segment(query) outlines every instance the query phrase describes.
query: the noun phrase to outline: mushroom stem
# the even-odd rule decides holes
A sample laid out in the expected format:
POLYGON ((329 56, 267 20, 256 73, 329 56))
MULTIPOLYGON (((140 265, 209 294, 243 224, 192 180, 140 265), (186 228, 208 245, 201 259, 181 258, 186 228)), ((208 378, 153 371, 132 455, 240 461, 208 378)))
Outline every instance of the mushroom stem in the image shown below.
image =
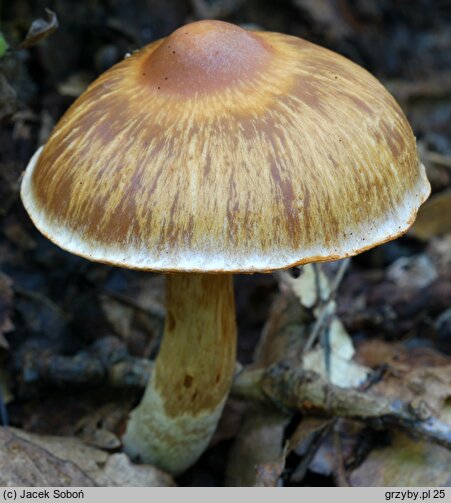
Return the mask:
POLYGON ((167 309, 163 341, 156 362, 155 370, 148 384, 142 402, 132 412, 123 441, 126 452, 133 458, 156 465, 174 474, 181 473, 195 462, 206 448, 214 432, 230 388, 234 370, 236 351, 236 327, 233 284, 233 276, 225 274, 176 273, 167 276, 166 289, 166 301, 167 309))

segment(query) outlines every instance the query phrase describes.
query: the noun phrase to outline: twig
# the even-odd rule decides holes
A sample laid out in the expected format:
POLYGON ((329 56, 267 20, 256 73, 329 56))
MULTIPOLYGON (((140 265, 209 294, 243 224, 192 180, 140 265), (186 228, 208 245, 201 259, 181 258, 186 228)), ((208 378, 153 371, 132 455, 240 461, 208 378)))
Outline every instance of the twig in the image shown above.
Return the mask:
POLYGON ((341 439, 338 429, 338 425, 336 421, 333 428, 333 435, 334 455, 335 453, 334 462, 334 470, 337 486, 342 487, 351 487, 347 477, 344 462, 343 455, 343 451, 341 439))
POLYGON ((108 380, 110 384, 116 387, 144 388, 147 384, 154 365, 152 361, 145 359, 128 356, 127 358, 111 366, 108 370, 108 380))
POLYGON ((435 74, 424 80, 416 80, 414 81, 398 79, 385 81, 384 84, 395 97, 399 101, 405 102, 412 99, 435 98, 445 96, 451 91, 451 71, 442 71, 438 74, 435 74))
POLYGON ((232 394, 236 397, 243 398, 259 402, 263 402, 267 399, 262 388, 262 381, 265 374, 265 369, 258 369, 248 370, 244 369, 239 373, 237 374, 232 386, 232 394))
POLYGON ((155 318, 159 321, 164 321, 165 315, 164 308, 161 307, 154 303, 152 305, 145 307, 141 305, 133 299, 123 294, 106 289, 102 293, 102 294, 134 309, 147 315, 155 318))
POLYGON ((293 482, 300 482, 303 480, 312 461, 319 448, 330 431, 335 421, 332 421, 326 425, 315 434, 308 447, 307 451, 296 468, 290 479, 293 482))
POLYGON ((17 295, 39 302, 41 304, 43 304, 53 311, 61 318, 66 320, 70 320, 71 316, 70 314, 66 312, 58 305, 49 298, 39 292, 25 289, 17 285, 13 285, 14 291, 17 295))
POLYGON ((336 295, 339 286, 350 263, 350 259, 348 258, 341 261, 340 266, 335 276, 331 286, 329 295, 325 302, 320 307, 320 313, 314 324, 311 332, 303 349, 304 353, 309 351, 313 346, 316 341, 321 330, 329 314, 329 307, 336 295))
POLYGON ((25 348, 17 364, 21 375, 21 382, 26 385, 35 385, 46 384, 71 386, 106 384, 114 387, 131 388, 144 388, 148 380, 152 366, 152 362, 143 358, 137 358, 129 355, 124 343, 115 337, 105 337, 98 340, 85 351, 79 352, 71 356, 61 355, 50 350, 32 347, 25 348))
POLYGON ((428 151, 424 151, 422 154, 426 161, 429 161, 442 166, 449 168, 451 168, 451 156, 447 156, 436 152, 428 151))
MULTIPOLYGON (((451 427, 432 416, 422 402, 414 405, 400 399, 394 400, 356 389, 342 388, 335 386, 314 372, 297 367, 293 368, 284 363, 279 363, 264 369, 243 370, 237 374, 231 392, 234 397, 274 406, 283 412, 300 411, 308 413, 319 413, 332 417, 340 417, 361 420, 372 426, 395 426, 424 439, 451 449, 451 427)), ((72 357, 52 355, 44 351, 32 351, 25 357, 22 380, 28 384, 40 382, 70 385, 83 385, 104 383, 117 387, 139 389, 145 387, 152 370, 152 361, 133 357, 125 353, 117 357, 109 357, 115 353, 107 350, 98 355, 94 350, 90 353, 80 353, 72 357), (34 362, 32 370, 29 368, 30 362, 34 362)), ((398 396, 403 396, 401 387, 398 396)))
POLYGON ((376 420, 378 425, 395 426, 429 441, 451 449, 451 427, 432 416, 426 417, 421 406, 415 407, 401 400, 390 400, 384 397, 352 389, 341 388, 333 385, 314 372, 287 366, 284 362, 273 366, 266 370, 246 371, 237 377, 232 393, 236 390, 241 398, 255 397, 259 394, 251 388, 250 382, 260 387, 266 399, 282 410, 318 411, 329 416, 341 417, 361 420, 371 424, 376 420), (246 376, 246 372, 253 372, 253 376, 246 376), (241 384, 247 382, 247 387, 241 384))

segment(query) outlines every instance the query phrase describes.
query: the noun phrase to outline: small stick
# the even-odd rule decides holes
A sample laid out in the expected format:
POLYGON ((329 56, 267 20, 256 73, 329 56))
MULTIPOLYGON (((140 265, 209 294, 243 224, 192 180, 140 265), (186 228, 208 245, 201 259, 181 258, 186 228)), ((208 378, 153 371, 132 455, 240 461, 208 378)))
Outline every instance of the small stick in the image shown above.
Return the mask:
POLYGON ((67 320, 70 320, 71 316, 70 314, 66 312, 58 305, 46 296, 36 291, 28 290, 21 287, 17 285, 14 285, 14 292, 18 295, 24 297, 40 303, 46 306, 53 311, 60 317, 67 320))
POLYGON ((316 341, 321 330, 329 314, 328 310, 329 304, 334 300, 339 286, 350 263, 350 259, 348 258, 341 261, 340 266, 336 274, 333 282, 330 289, 330 293, 326 301, 320 307, 321 311, 314 325, 305 345, 304 349, 304 353, 309 351, 313 346, 316 341))
POLYGON ((344 462, 343 455, 343 451, 341 439, 338 429, 338 424, 339 423, 335 422, 333 430, 333 441, 335 457, 334 460, 334 472, 337 486, 342 487, 351 487, 347 477, 344 462))
MULTIPOLYGON (((423 438, 431 442, 451 449, 451 427, 432 416, 425 415, 420 406, 415 407, 411 404, 400 399, 390 399, 354 389, 341 388, 332 384, 313 371, 306 371, 299 367, 293 368, 283 363, 279 363, 264 370, 252 370, 244 371, 237 376, 232 392, 234 395, 236 389, 241 398, 255 399, 260 396, 283 411, 297 410, 310 412, 315 411, 331 416, 360 420, 370 425, 374 424, 397 427, 415 436, 423 438), (256 390, 254 386, 260 387, 260 393, 256 390), (247 375, 252 372, 253 376, 247 375)), ((401 388, 398 396, 402 396, 401 388)))
POLYGON ((296 468, 290 479, 293 482, 300 482, 303 480, 312 461, 319 448, 329 433, 336 420, 333 420, 316 433, 311 441, 306 453, 302 458, 300 462, 296 468))

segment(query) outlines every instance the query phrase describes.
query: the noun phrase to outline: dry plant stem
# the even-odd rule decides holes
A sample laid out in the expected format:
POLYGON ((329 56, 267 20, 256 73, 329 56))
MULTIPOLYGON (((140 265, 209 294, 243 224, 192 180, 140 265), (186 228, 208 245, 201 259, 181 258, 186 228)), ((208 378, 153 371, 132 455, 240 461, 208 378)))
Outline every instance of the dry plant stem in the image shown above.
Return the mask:
POLYGON ((335 423, 335 420, 331 420, 333 421, 325 426, 314 435, 306 452, 291 477, 291 482, 301 482, 305 477, 307 473, 309 466, 317 452, 319 448, 335 423))
POLYGON ((339 286, 350 263, 350 259, 348 258, 342 260, 338 271, 331 286, 330 291, 329 298, 325 301, 321 307, 320 313, 315 323, 307 341, 303 349, 304 354, 312 348, 315 343, 327 317, 328 313, 328 306, 334 299, 339 286))
MULTIPOLYGON (((260 375, 260 386, 267 398, 279 408, 295 410, 319 410, 329 415, 367 421, 376 421, 382 426, 397 426, 410 433, 442 446, 451 449, 451 427, 432 416, 425 417, 421 411, 414 408, 411 404, 398 400, 393 400, 352 389, 341 388, 331 384, 314 372, 289 367, 283 364, 278 364, 268 369, 260 375)), ((258 382, 258 376, 254 376, 253 382, 258 382)), ((241 397, 245 390, 241 388, 241 397)), ((254 391, 251 396, 256 396, 254 391)), ((246 381, 251 382, 251 378, 246 381)))
POLYGON ((451 169, 451 156, 442 155, 442 154, 435 152, 429 151, 425 151, 423 156, 427 159, 426 160, 440 165, 451 169))
POLYGON ((180 473, 193 464, 206 448, 215 429, 229 391, 234 371, 236 351, 236 325, 232 275, 181 273, 167 276, 167 313, 163 340, 150 381, 140 404, 132 413, 124 439, 125 451, 135 459, 154 464, 174 474, 180 473))

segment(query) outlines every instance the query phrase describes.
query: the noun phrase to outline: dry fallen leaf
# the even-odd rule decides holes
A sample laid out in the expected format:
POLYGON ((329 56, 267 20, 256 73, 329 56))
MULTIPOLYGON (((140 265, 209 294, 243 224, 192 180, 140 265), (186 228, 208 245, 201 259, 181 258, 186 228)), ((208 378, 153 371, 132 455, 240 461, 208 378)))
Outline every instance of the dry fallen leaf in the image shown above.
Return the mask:
POLYGON ((120 336, 125 340, 129 339, 134 313, 133 308, 107 295, 101 295, 100 300, 102 308, 109 323, 116 334, 120 336))
POLYGON ((239 487, 269 484, 273 483, 275 478, 279 477, 283 467, 278 471, 284 459, 283 446, 284 431, 290 417, 278 411, 273 411, 256 405, 245 417, 243 424, 230 452, 226 476, 226 485, 239 487))
POLYGON ((261 338, 255 350, 254 357, 254 361, 258 362, 258 366, 266 367, 280 360, 297 360, 299 357, 300 349, 305 342, 306 338, 306 332, 311 316, 306 308, 300 305, 299 300, 293 291, 290 285, 285 282, 285 277, 280 283, 281 290, 281 294, 276 297, 271 307, 269 315, 264 327, 261 338))
POLYGON ((256 479, 253 487, 277 487, 282 485, 281 478, 283 471, 285 467, 286 457, 286 450, 285 448, 281 455, 274 461, 269 462, 261 464, 256 466, 256 479))
MULTIPOLYGON (((433 350, 423 348, 409 349, 400 344, 390 344, 379 341, 368 341, 358 346, 358 359, 369 366, 387 365, 387 369, 382 380, 371 387, 370 392, 394 399, 399 398, 402 389, 402 399, 427 415, 432 413, 446 423, 451 424, 451 359, 433 350)), ((350 479, 352 485, 364 486, 451 486, 451 477, 449 469, 444 468, 451 466, 451 452, 443 447, 420 440, 415 440, 402 433, 393 431, 390 446, 373 449, 361 465, 352 472, 350 479)))
POLYGON ((350 481, 353 486, 368 487, 368 486, 405 487, 451 486, 451 474, 449 468, 451 464, 451 452, 445 448, 422 441, 416 441, 397 431, 392 437, 392 444, 388 447, 374 449, 362 464, 350 474, 350 481))
POLYGON ((0 428, 0 486, 73 486, 94 486, 96 482, 71 461, 61 459, 31 441, 16 434, 16 430, 0 428))
POLYGON ((382 380, 372 386, 369 392, 389 398, 394 399, 400 398, 415 405, 424 404, 434 415, 438 416, 451 396, 451 358, 446 356, 431 349, 423 348, 406 348, 401 344, 390 344, 375 340, 365 342, 359 345, 357 352, 357 360, 371 367, 387 365, 388 369, 382 380), (399 396, 402 389, 402 397, 399 396))
POLYGON ((426 241, 435 236, 441 235, 446 233, 451 232, 451 190, 448 189, 431 197, 420 209, 415 223, 409 231, 410 235, 426 241))
POLYGON ((432 259, 436 265, 440 278, 451 278, 451 233, 446 234, 446 235, 434 238, 429 242, 427 253, 432 259))
POLYGON ((124 402, 109 402, 103 405, 98 408, 91 410, 76 423, 75 430, 77 437, 80 437, 86 444, 106 450, 111 451, 121 447, 121 441, 114 432, 118 430, 118 425, 124 418, 124 402))
POLYGON ((232 439, 236 437, 240 429, 247 408, 247 404, 241 400, 229 397, 226 403, 216 430, 210 442, 210 446, 215 445, 222 441, 232 439))
POLYGON ((8 341, 6 339, 2 333, 0 331, 0 349, 8 349, 9 347, 8 341))
POLYGON ((352 360, 355 352, 351 339, 340 320, 334 316, 330 325, 329 332, 329 336, 330 354, 328 358, 328 366, 326 363, 326 356, 324 347, 318 347, 306 353, 303 357, 303 368, 306 370, 311 370, 316 372, 328 380, 333 384, 345 388, 356 387, 366 380, 370 372, 369 369, 352 360))
POLYGON ((320 301, 324 301, 330 296, 330 288, 328 279, 323 270, 320 266, 313 264, 306 264, 301 268, 299 277, 295 278, 286 273, 280 273, 283 282, 285 282, 290 285, 293 291, 298 298, 302 306, 309 308, 316 306, 320 301))
POLYGON ((105 465, 100 469, 93 473, 93 477, 99 486, 103 486, 128 487, 132 486, 139 487, 173 487, 175 484, 170 476, 154 467, 147 465, 134 465, 124 453, 117 453, 109 456, 105 465))
POLYGON ((295 431, 291 436, 289 440, 289 448, 294 451, 300 456, 304 455, 313 437, 314 437, 323 432, 331 423, 331 418, 322 418, 312 416, 314 417, 306 417, 301 420, 295 431))
POLYGON ((54 32, 59 26, 57 17, 55 13, 49 9, 45 9, 45 19, 39 18, 33 21, 31 25, 25 38, 19 46, 19 49, 23 49, 28 48, 36 44, 42 40, 46 38, 54 32))
POLYGON ((391 264, 387 270, 387 278, 395 284, 399 289, 409 289, 410 291, 414 291, 425 288, 438 278, 438 273, 436 267, 427 255, 422 254, 410 257, 401 257, 391 264))
POLYGON ((91 447, 74 437, 67 437, 45 436, 28 433, 14 428, 0 428, 0 486, 153 486, 175 486, 171 477, 153 466, 132 464, 125 454, 110 454, 97 448, 91 447))
MULTIPOLYGON (((284 466, 284 458, 283 441, 285 429, 291 416, 262 405, 255 405, 248 407, 230 452, 226 470, 226 486, 272 486, 277 485, 284 466)), ((290 284, 286 280, 292 279, 285 273, 281 278, 281 291, 272 304, 270 314, 263 330, 262 336, 255 350, 254 362, 256 367, 266 367, 282 359, 298 358, 300 345, 303 339, 305 310, 299 303, 299 297, 295 295, 290 284)))
POLYGON ((59 83, 57 88, 60 95, 67 96, 75 98, 81 95, 86 89, 90 83, 94 80, 91 74, 87 72, 78 72, 69 76, 69 78, 63 82, 59 83))

